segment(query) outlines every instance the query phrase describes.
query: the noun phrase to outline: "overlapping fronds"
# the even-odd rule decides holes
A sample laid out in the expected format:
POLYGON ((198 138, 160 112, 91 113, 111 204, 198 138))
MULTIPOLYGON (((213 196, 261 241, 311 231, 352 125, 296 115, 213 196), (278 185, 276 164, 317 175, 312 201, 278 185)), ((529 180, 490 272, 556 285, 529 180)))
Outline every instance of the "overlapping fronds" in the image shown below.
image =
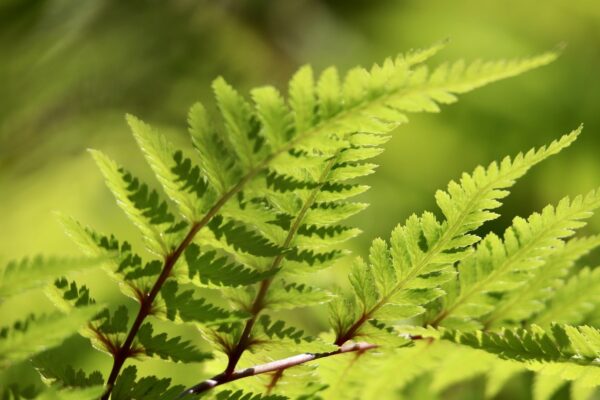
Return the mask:
POLYGON ((82 270, 90 267, 99 264, 100 259, 71 258, 45 258, 41 256, 32 258, 28 258, 18 261, 12 261, 0 268, 0 302, 7 297, 32 289, 41 287, 53 281, 58 276, 72 272, 82 270))
POLYGON ((158 357, 162 359, 185 363, 197 362, 201 362, 211 358, 210 353, 202 352, 195 347, 190 341, 182 341, 180 337, 174 337, 167 339, 167 334, 163 333, 156 335, 153 334, 153 328, 151 324, 146 323, 139 330, 137 336, 138 343, 143 347, 134 349, 135 352, 144 354, 151 357, 158 357))
MULTIPOLYGON (((346 221, 368 206, 354 198, 369 189, 358 180, 376 171, 372 160, 381 153, 392 131, 414 112, 439 112, 440 105, 456 102, 456 95, 551 62, 557 55, 552 52, 523 60, 467 63, 460 61, 430 69, 422 64, 444 46, 441 42, 429 48, 404 54, 368 69, 356 67, 342 77, 333 66, 318 75, 305 65, 291 79, 285 94, 273 86, 254 88, 247 99, 221 77, 212 82, 219 116, 200 104, 193 105, 187 117, 192 150, 181 149, 155 128, 133 116, 126 116, 133 135, 161 188, 158 192, 99 150, 90 151, 120 208, 138 229, 147 252, 113 236, 101 234, 68 217, 60 217, 69 235, 91 259, 66 261, 37 259, 9 264, 0 271, 0 299, 29 289, 42 287, 54 304, 66 313, 34 318, 0 331, 0 367, 36 356, 34 363, 50 388, 45 398, 178 399, 184 388, 153 376, 139 377, 136 367, 126 365, 129 358, 155 357, 169 363, 199 363, 211 359, 228 361, 214 377, 194 387, 193 394, 258 374, 267 392, 215 389, 216 400, 282 400, 287 397, 271 394, 279 384, 289 385, 289 368, 313 362, 296 370, 312 379, 298 385, 300 398, 321 398, 353 393, 344 398, 373 398, 384 386, 363 385, 371 391, 353 390, 360 371, 377 383, 388 376, 369 362, 391 365, 397 355, 405 360, 419 356, 426 361, 396 379, 394 389, 434 372, 436 363, 453 372, 433 378, 432 392, 439 392, 458 381, 489 372, 495 364, 471 349, 470 369, 458 369, 460 355, 450 356, 457 345, 440 342, 433 347, 445 349, 425 357, 426 348, 443 333, 432 327, 399 327, 399 321, 426 322, 437 312, 436 327, 460 316, 466 323, 489 315, 489 324, 547 318, 539 304, 549 304, 548 313, 563 315, 557 304, 574 292, 595 287, 595 272, 585 269, 563 286, 562 282, 577 259, 600 243, 596 237, 562 243, 600 202, 598 193, 562 203, 526 220, 517 219, 503 241, 491 234, 481 241, 474 232, 491 219, 511 186, 533 166, 570 145, 579 136, 580 128, 545 147, 474 170, 435 195, 443 220, 428 212, 410 217, 393 231, 389 240, 375 239, 366 260, 356 259, 349 278, 354 294, 337 296, 304 278, 333 264, 349 253, 343 245, 361 232, 346 221), (77 331, 90 339, 94 347, 110 355, 113 366, 107 375, 52 363, 53 353, 38 354, 77 331), (69 273, 99 261, 125 294, 136 302, 98 306, 88 286, 73 280, 69 273), (334 341, 317 338, 281 319, 282 311, 320 305, 331 302, 334 341), (173 322, 193 325, 221 355, 208 352, 191 338, 172 335, 173 322), (518 281, 529 288, 527 295, 513 293, 518 281), (315 373, 318 359, 326 366, 320 380, 315 373), (349 362, 349 368, 336 368, 336 357, 349 362), (540 265, 547 265, 550 272, 537 280, 540 265), (488 296, 505 308, 489 307, 488 296), (509 305, 524 302, 518 313, 509 305), (239 361, 255 367, 238 369, 239 361), (153 322, 162 319, 160 330, 153 322)), ((596 344, 583 345, 598 333, 589 328, 566 328, 561 332, 572 341, 563 349, 562 337, 552 336, 560 358, 550 362, 568 363, 567 355, 590 358, 596 344)), ((574 311, 579 317, 591 307, 589 298, 581 300, 574 311)), ((570 322, 577 317, 565 314, 560 321, 570 322)), ((463 336, 456 334, 451 339, 463 343, 463 336)))
POLYGON ((493 311, 497 303, 498 295, 513 291, 523 285, 522 273, 534 270, 543 266, 545 258, 554 251, 561 248, 562 240, 574 234, 574 230, 584 225, 583 220, 589 218, 594 210, 600 206, 600 191, 593 191, 584 196, 578 196, 573 199, 563 198, 556 207, 548 206, 540 213, 534 213, 527 220, 518 217, 513 220, 513 225, 506 230, 502 239, 494 234, 487 235, 478 246, 475 252, 458 264, 458 280, 446 302, 443 309, 432 322, 435 326, 442 323, 447 326, 463 326, 470 323, 477 324, 476 320, 493 311))
POLYGON ((102 386, 104 383, 104 378, 99 371, 95 371, 88 373, 80 369, 76 370, 71 366, 66 365, 56 362, 56 354, 51 352, 47 352, 39 355, 34 358, 34 365, 43 378, 48 382, 56 386, 68 388, 82 388, 94 386, 102 386))
POLYGON ((160 379, 152 376, 150 377, 137 378, 137 368, 132 365, 124 369, 117 380, 111 395, 111 399, 118 400, 143 399, 156 400, 176 400, 183 389, 183 386, 171 386, 171 380, 166 378, 160 379))
POLYGON ((580 128, 545 147, 520 154, 513 159, 507 157, 500 163, 493 163, 487 168, 479 167, 471 174, 464 174, 459 183, 452 181, 446 191, 438 191, 436 195, 437 203, 446 219, 440 223, 431 212, 425 212, 421 216, 411 215, 404 224, 395 228, 388 243, 380 239, 374 241, 370 251, 369 264, 359 259, 354 267, 350 279, 356 294, 345 299, 346 305, 337 304, 333 313, 333 324, 338 336, 337 343, 341 344, 355 336, 366 321, 372 318, 399 320, 415 317, 425 311, 424 305, 443 295, 440 285, 454 278, 456 272, 453 265, 471 253, 471 246, 481 239, 472 232, 488 221, 498 216, 492 210, 500 206, 500 200, 508 194, 507 189, 532 166, 570 145, 578 136, 580 128))
POLYGON ((0 366, 4 368, 11 365, 27 359, 34 355, 60 344, 67 338, 77 333, 99 310, 95 305, 71 311, 70 314, 56 313, 39 316, 32 316, 26 320, 15 322, 12 327, 0 327, 0 366))
POLYGON ((447 332, 443 338, 465 345, 495 354, 502 358, 521 362, 529 369, 556 376, 569 380, 576 380, 587 386, 598 386, 600 382, 600 365, 597 360, 600 355, 600 331, 596 328, 585 326, 575 327, 567 325, 554 325, 546 331, 537 326, 533 326, 529 329, 504 329, 499 333, 477 331, 467 333, 447 332))
POLYGON ((574 275, 563 285, 554 292, 548 304, 532 320, 535 324, 546 327, 553 323, 582 324, 591 312, 597 309, 600 304, 600 268, 592 269, 584 268, 574 275))
MULTIPOLYGON (((503 322, 516 322, 525 321, 543 310, 548 299, 556 295, 556 290, 560 290, 565 278, 577 260, 600 245, 600 236, 595 236, 580 238, 574 238, 565 243, 558 243, 557 248, 546 258, 544 263, 541 267, 521 276, 523 284, 517 291, 508 292, 490 315, 485 318, 485 326, 490 327, 497 325, 503 322)), ((565 320, 564 323, 575 323, 576 321, 565 320)), ((537 325, 544 325, 537 321, 537 325)))

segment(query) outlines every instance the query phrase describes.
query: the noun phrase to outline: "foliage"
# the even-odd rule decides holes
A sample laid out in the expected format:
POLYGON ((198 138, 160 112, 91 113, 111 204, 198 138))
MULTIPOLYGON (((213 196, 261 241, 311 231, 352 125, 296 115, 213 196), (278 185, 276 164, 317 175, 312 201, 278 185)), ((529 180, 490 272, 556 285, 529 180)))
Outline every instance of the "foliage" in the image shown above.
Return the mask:
MULTIPOLYGON (((374 239, 367 260, 356 257, 349 274, 350 290, 314 286, 309 277, 335 264, 348 262, 347 242, 361 232, 346 222, 368 205, 353 199, 369 188, 356 181, 376 170, 371 160, 382 152, 391 131, 407 121, 408 112, 440 112, 440 105, 456 102, 457 95, 551 62, 557 57, 554 52, 522 60, 465 63, 460 61, 430 69, 423 63, 445 45, 440 43, 426 49, 409 52, 370 68, 353 68, 342 78, 333 66, 316 77, 309 66, 302 67, 291 79, 286 97, 270 85, 251 90, 249 101, 221 77, 212 83, 220 119, 198 102, 188 114, 191 150, 181 149, 147 123, 131 115, 126 118, 136 141, 162 189, 157 191, 97 149, 90 151, 118 205, 142 235, 144 248, 96 231, 67 216, 59 217, 68 234, 89 258, 78 260, 40 259, 9 264, 1 270, 0 299, 41 289, 62 312, 30 317, 0 331, 0 366, 7 370, 33 364, 48 387, 34 390, 36 398, 169 399, 206 395, 218 399, 359 398, 441 392, 457 382, 487 373, 490 377, 489 394, 497 393, 510 376, 526 368, 574 381, 574 391, 585 394, 588 387, 598 385, 599 331, 583 324, 597 307, 599 278, 596 269, 576 269, 577 260, 600 244, 597 236, 569 239, 600 204, 600 190, 558 202, 527 218, 515 218, 502 237, 492 233, 480 237, 483 224, 500 216, 495 212, 510 189, 531 167, 571 145, 581 133, 581 127, 546 146, 477 168, 435 194, 441 214, 429 212, 411 216, 393 230, 389 240, 374 239), (64 348, 49 350, 77 331, 110 359, 111 370, 93 372, 53 360, 64 348), (201 382, 187 389, 169 377, 144 376, 133 362, 150 358, 178 364, 202 363, 207 369, 190 380, 201 382), (90 288, 80 283, 80 269, 100 264, 127 297, 117 304, 99 305, 90 288), (329 303, 331 328, 314 336, 287 321, 292 309, 315 307, 329 303), (397 376, 400 361, 415 364, 397 376), (205 340, 187 335, 189 327, 200 332, 205 340), (466 357, 470 368, 458 368, 466 357)), ((25 397, 25 390, 12 381, 2 397, 25 397)), ((536 392, 549 394, 554 390, 539 377, 536 392)))

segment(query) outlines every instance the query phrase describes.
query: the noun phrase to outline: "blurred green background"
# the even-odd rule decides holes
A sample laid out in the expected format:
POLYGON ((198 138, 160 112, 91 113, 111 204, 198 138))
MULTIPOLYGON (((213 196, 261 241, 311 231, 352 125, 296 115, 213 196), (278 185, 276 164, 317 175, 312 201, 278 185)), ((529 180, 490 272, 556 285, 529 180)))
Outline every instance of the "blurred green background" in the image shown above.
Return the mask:
MULTIPOLYGON (((434 208, 433 193, 459 174, 480 164, 549 142, 585 122, 584 134, 573 147, 535 169, 520 182, 502 210, 504 216, 489 227, 501 231, 516 214, 524 216, 567 194, 582 193, 600 185, 600 4, 595 0, 515 0, 493 1, 470 0, 392 1, 361 0, 329 1, 305 0, 256 1, 144 0, 2 0, 0 8, 0 261, 35 253, 78 254, 74 245, 64 236, 52 212, 63 211, 104 232, 113 232, 135 242, 134 230, 119 211, 85 148, 100 148, 143 177, 150 177, 125 123, 124 113, 132 113, 163 130, 176 140, 184 140, 187 109, 198 99, 214 110, 209 83, 220 74, 242 90, 270 82, 283 88, 296 67, 309 62, 318 70, 334 63, 343 70, 358 64, 367 65, 411 48, 425 46, 444 38, 451 38, 449 46, 432 61, 529 56, 553 48, 562 41, 568 45, 557 63, 490 86, 467 95, 438 115, 414 115, 410 123, 398 129, 379 160, 379 171, 365 181, 373 188, 364 198, 372 206, 353 221, 365 233, 352 244, 357 253, 364 253, 373 237, 385 236, 411 213, 434 208)), ((1 307, 3 324, 19 314, 19 308, 1 307)), ((339 267, 328 279, 343 281, 344 268, 339 267)), ((600 232, 600 217, 595 217, 587 229, 600 232)), ((590 262, 600 261, 597 255, 590 262)))

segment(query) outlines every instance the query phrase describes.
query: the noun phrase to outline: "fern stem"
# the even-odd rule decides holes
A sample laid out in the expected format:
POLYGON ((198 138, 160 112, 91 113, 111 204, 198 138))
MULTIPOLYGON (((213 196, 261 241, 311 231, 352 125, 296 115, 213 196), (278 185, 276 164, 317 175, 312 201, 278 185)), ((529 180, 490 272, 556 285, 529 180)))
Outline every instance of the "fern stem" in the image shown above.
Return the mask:
MULTIPOLYGON (((268 278, 261 282, 259 290, 251 308, 252 316, 247 322, 235 348, 229 356, 228 363, 224 372, 225 376, 234 373, 236 367, 241 357, 250 345, 250 339, 253 328, 260 313, 264 307, 264 302, 273 278, 268 278)), ((340 154, 341 150, 338 150, 328 161, 320 177, 318 186, 314 188, 290 228, 282 246, 284 250, 289 248, 309 209, 313 205, 320 190, 325 183, 327 178, 340 154)), ((276 270, 284 259, 285 255, 283 252, 274 258, 269 270, 276 270)))
POLYGON ((355 352, 364 352, 378 347, 377 345, 364 342, 360 342, 342 346, 335 350, 329 352, 319 353, 305 353, 251 367, 236 371, 228 375, 224 373, 215 376, 202 382, 183 392, 178 398, 181 398, 187 395, 194 395, 202 393, 224 384, 244 378, 272 372, 278 372, 299 365, 319 359, 346 353, 355 352))
POLYGON ((106 390, 101 399, 108 400, 124 363, 131 355, 131 348, 134 340, 143 322, 152 312, 152 305, 164 283, 170 275, 173 268, 185 250, 191 243, 196 234, 206 225, 211 221, 211 220, 225 204, 228 201, 242 189, 246 183, 262 170, 262 167, 256 167, 220 198, 198 223, 193 224, 188 233, 176 249, 171 253, 165 257, 164 265, 159 276, 152 287, 151 291, 147 295, 140 299, 140 306, 137 316, 128 333, 126 339, 113 356, 113 365, 106 384, 106 390))
POLYGON ((462 213, 459 214, 435 244, 421 260, 411 270, 391 291, 388 295, 383 297, 380 301, 369 310, 364 312, 361 318, 354 323, 347 331, 339 335, 335 342, 336 345, 340 346, 354 337, 362 325, 368 321, 374 313, 386 304, 390 298, 401 290, 407 282, 419 275, 423 269, 428 265, 431 259, 437 254, 443 251, 444 246, 456 235, 456 231, 463 225, 463 221, 467 218, 473 206, 480 198, 486 192, 493 186, 492 181, 486 185, 480 188, 476 196, 473 196, 466 205, 462 213))
MULTIPOLYGON (((191 229, 175 251, 166 257, 161 273, 155 282, 149 294, 141 300, 140 308, 134 321, 123 344, 113 356, 113 365, 106 384, 107 389, 100 400, 108 400, 124 363, 131 354, 131 347, 136 335, 145 319, 152 312, 152 305, 155 299, 179 258, 198 232, 207 225, 225 204, 234 196, 243 189, 246 184, 262 171, 279 155, 293 148, 296 144, 304 139, 320 132, 325 124, 320 124, 311 130, 291 141, 286 145, 274 152, 253 168, 239 180, 237 184, 222 195, 219 199, 203 217, 200 221, 192 225, 191 229)), ((253 317, 247 323, 242 337, 248 337, 243 341, 244 348, 235 352, 239 354, 233 365, 233 370, 247 346, 251 331, 259 313, 263 308, 262 303, 271 282, 269 278, 261 283, 261 288, 253 305, 258 311, 253 313, 253 317)), ((274 259, 273 268, 277 268, 283 259, 283 254, 274 259)), ((339 151, 332 159, 326 170, 328 175, 339 151)), ((293 234, 286 239, 287 246, 292 242, 293 234)), ((314 201, 321 184, 311 197, 314 201)), ((299 227, 300 223, 298 223, 295 230, 299 227)), ((304 214, 308 211, 307 207, 304 214)))

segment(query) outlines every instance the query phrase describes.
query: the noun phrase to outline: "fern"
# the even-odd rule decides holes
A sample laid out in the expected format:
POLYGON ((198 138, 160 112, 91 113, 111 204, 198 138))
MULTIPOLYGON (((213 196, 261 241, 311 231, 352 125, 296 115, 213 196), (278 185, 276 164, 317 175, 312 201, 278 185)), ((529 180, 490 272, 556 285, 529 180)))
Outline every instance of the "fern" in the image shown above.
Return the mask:
POLYGON ((472 347, 484 350, 506 359, 510 359, 522 362, 530 369, 540 371, 545 374, 558 375, 565 379, 577 380, 589 386, 597 386, 600 382, 600 366, 597 361, 600 353, 600 330, 587 326, 574 327, 567 325, 554 325, 550 330, 545 331, 535 325, 529 330, 520 329, 510 330, 504 330, 499 333, 483 333, 479 332, 454 334, 450 331, 443 336, 448 339, 472 347))
MULTIPOLYGON (((597 305, 597 270, 576 268, 577 260, 600 244, 597 236, 566 241, 600 203, 600 192, 561 201, 526 219, 516 218, 502 239, 492 233, 479 237, 483 225, 499 216, 495 212, 510 189, 530 168, 574 143, 581 131, 581 127, 546 146, 477 168, 435 194, 442 219, 430 212, 412 215, 394 229, 389 240, 374 239, 367 259, 355 258, 349 274, 351 293, 317 284, 314 274, 348 258, 347 242, 361 233, 346 221, 369 206, 354 198, 369 189, 359 179, 375 172, 377 165, 371 161, 382 152, 391 132, 413 112, 439 112, 440 105, 456 102, 457 95, 551 62, 557 57, 554 51, 524 60, 444 64, 431 70, 422 64, 444 47, 442 42, 429 48, 404 54, 368 69, 354 68, 342 78, 333 66, 317 76, 309 66, 302 67, 291 79, 285 95, 271 85, 252 89, 248 100, 221 77, 212 82, 219 118, 214 118, 202 104, 194 104, 188 115, 191 149, 180 149, 151 126, 130 114, 126 120, 161 189, 156 190, 100 151, 90 151, 119 206, 140 233, 145 249, 138 249, 127 240, 100 233, 69 217, 59 216, 67 233, 89 258, 75 260, 38 258, 8 265, 1 270, 0 299, 35 290, 45 293, 60 312, 31 318, 0 330, 0 366, 5 369, 24 364, 34 365, 48 387, 44 392, 11 384, 2 395, 43 398, 172 399, 201 394, 220 400, 277 400, 287 398, 375 398, 390 390, 408 396, 421 384, 427 393, 440 393, 456 383, 479 376, 488 376, 488 396, 497 393, 505 382, 524 367, 576 380, 578 393, 596 379, 598 332, 594 327, 558 326, 553 323, 578 324, 587 320, 597 305), (112 365, 109 371, 96 371, 54 361, 63 340, 77 332, 89 339, 93 347, 105 353, 112 365), (187 389, 165 377, 143 376, 130 361, 157 358, 166 363, 203 364, 205 379, 187 389), (99 263, 128 298, 106 305, 96 302, 97 294, 79 281, 78 271, 99 263), (306 312, 328 303, 331 327, 316 336, 288 322, 289 311, 304 308, 306 312), (175 324, 190 324, 208 343, 188 334, 173 335, 175 324), (465 346, 475 347, 512 361, 508 363, 465 346), (400 362, 415 364, 397 374, 400 362), (531 328, 510 330, 517 323, 531 328), (535 324, 552 327, 548 334, 535 324)), ((553 389, 539 378, 538 398, 549 395, 553 389)))
MULTIPOLYGON (((546 301, 552 297, 556 296, 556 290, 562 286, 565 277, 578 259, 600 245, 600 237, 592 235, 592 237, 572 239, 565 243, 559 242, 558 247, 548 258, 544 265, 527 276, 522 276, 523 288, 506 296, 492 313, 486 319, 485 325, 489 327, 501 320, 517 322, 530 319, 534 315, 544 310, 546 301)), ((571 323, 576 321, 563 321, 571 323)))
POLYGON ((540 313, 533 318, 533 323, 543 326, 547 326, 553 323, 560 323, 579 324, 584 322, 587 315, 598 307, 600 303, 600 269, 591 270, 585 267, 554 292, 549 303, 540 313))
POLYGON ((350 298, 347 306, 334 308, 333 321, 337 334, 336 344, 342 344, 360 333, 360 329, 366 321, 372 318, 383 318, 398 320, 412 318, 425 312, 424 305, 443 295, 440 285, 455 276, 453 264, 465 258, 470 252, 470 247, 480 239, 471 232, 498 215, 490 211, 500 206, 499 200, 508 194, 507 189, 532 166, 570 144, 580 134, 577 130, 546 147, 517 155, 513 160, 506 158, 499 164, 493 163, 487 168, 478 168, 470 175, 464 174, 460 183, 450 182, 447 192, 438 191, 436 199, 446 219, 443 223, 438 222, 433 214, 426 212, 420 218, 413 214, 404 224, 393 230, 389 245, 379 238, 374 241, 370 253, 370 266, 359 260, 355 266, 351 280, 359 302, 358 307, 350 298), (357 314, 353 315, 352 310, 359 310, 357 314))
POLYGON ((583 225, 580 221, 591 216, 591 211, 600 206, 600 192, 591 192, 585 196, 578 196, 572 202, 567 198, 562 199, 556 207, 548 206, 539 214, 534 214, 527 219, 515 218, 511 227, 505 232, 503 240, 493 234, 486 236, 473 254, 458 265, 459 276, 458 287, 444 308, 432 322, 435 326, 446 320, 447 325, 468 323, 490 312, 494 306, 494 297, 490 294, 502 294, 515 290, 522 282, 520 274, 529 270, 539 268, 542 260, 560 244, 560 239, 571 236, 575 229, 583 225))
POLYGON ((91 259, 79 259, 51 258, 45 259, 40 256, 30 259, 24 259, 20 261, 11 261, 0 269, 0 301, 8 297, 33 289, 41 287, 50 282, 60 275, 88 268, 98 263, 99 260, 91 259))
POLYGON ((3 327, 0 333, 0 365, 4 368, 27 359, 32 356, 54 346, 60 344, 63 340, 72 335, 99 311, 96 307, 86 307, 86 308, 74 311, 66 315, 58 313, 37 317, 33 317, 26 320, 17 322, 11 327, 3 327))

